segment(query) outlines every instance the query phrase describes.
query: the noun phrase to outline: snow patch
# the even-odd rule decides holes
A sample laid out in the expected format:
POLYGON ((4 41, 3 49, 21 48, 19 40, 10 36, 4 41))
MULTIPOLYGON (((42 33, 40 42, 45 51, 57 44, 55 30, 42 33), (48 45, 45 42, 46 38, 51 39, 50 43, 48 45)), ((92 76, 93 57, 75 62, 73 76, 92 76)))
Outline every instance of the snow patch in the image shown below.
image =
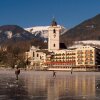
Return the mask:
POLYGON ((73 43, 75 44, 67 48, 77 48, 81 46, 88 45, 92 45, 96 47, 96 46, 100 46, 100 41, 98 40, 88 40, 84 41, 76 41, 73 43))
POLYGON ((96 45, 100 45, 100 41, 98 40, 88 40, 84 41, 75 41, 75 44, 91 44, 96 45))
MULTIPOLYGON (((35 35, 36 37, 38 35, 43 38, 48 38, 48 28, 51 26, 34 26, 36 27, 25 28, 25 30, 35 35)), ((65 33, 67 30, 67 29, 62 26, 58 25, 60 28, 61 26, 61 35, 65 33)))
POLYGON ((12 38, 12 32, 10 31, 6 31, 5 34, 6 34, 8 39, 12 38))

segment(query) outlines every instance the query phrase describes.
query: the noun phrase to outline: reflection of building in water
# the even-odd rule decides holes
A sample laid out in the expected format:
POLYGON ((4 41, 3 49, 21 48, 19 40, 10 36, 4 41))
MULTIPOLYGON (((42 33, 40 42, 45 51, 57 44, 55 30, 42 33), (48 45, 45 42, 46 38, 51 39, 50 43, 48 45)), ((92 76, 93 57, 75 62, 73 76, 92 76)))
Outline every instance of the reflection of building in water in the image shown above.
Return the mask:
POLYGON ((78 77, 76 75, 75 80, 72 80, 75 82, 72 87, 72 89, 73 89, 76 96, 78 95, 82 95, 95 96, 95 76, 91 77, 93 76, 86 76, 82 75, 84 76, 78 77))
POLYGON ((50 77, 48 78, 47 76, 39 75, 38 74, 33 77, 31 74, 30 77, 31 78, 26 78, 25 84, 26 82, 27 90, 29 95, 38 96, 43 96, 47 97, 47 100, 55 100, 53 99, 65 96, 67 97, 68 96, 73 96, 71 97, 78 96, 87 96, 92 97, 94 96, 95 98, 95 76, 91 75, 93 76, 87 75, 77 75, 73 76, 72 74, 72 76, 68 75, 67 77, 63 76, 65 77, 62 77, 58 78, 60 77, 54 78, 50 77))
POLYGON ((46 76, 40 75, 36 74, 38 75, 31 74, 27 76, 29 77, 27 78, 26 76, 25 81, 25 85, 28 87, 26 87, 29 95, 40 96, 44 96, 47 92, 47 88, 46 90, 47 86, 47 82, 45 81, 47 81, 45 77, 46 76))
POLYGON ((90 96, 95 96, 95 77, 93 76, 94 77, 88 76, 84 76, 84 75, 80 77, 77 76, 73 77, 69 76, 65 79, 62 79, 52 80, 53 82, 51 83, 49 79, 48 85, 49 83, 48 88, 48 99, 46 100, 53 100, 53 98, 57 98, 65 96, 67 97, 68 96, 87 96, 92 97, 90 96))
POLYGON ((96 97, 99 97, 100 99, 100 80, 98 80, 100 79, 96 80, 95 84, 96 82, 96 87, 95 85, 96 89, 96 97))

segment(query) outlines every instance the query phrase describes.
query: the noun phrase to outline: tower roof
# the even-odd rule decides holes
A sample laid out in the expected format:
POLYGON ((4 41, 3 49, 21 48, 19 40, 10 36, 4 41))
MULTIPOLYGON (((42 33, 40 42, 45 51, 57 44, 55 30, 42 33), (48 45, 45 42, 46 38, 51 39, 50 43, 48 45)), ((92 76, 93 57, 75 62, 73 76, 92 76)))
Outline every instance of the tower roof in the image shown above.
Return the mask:
POLYGON ((54 17, 51 23, 51 26, 57 26, 57 21, 56 23, 55 19, 54 17))

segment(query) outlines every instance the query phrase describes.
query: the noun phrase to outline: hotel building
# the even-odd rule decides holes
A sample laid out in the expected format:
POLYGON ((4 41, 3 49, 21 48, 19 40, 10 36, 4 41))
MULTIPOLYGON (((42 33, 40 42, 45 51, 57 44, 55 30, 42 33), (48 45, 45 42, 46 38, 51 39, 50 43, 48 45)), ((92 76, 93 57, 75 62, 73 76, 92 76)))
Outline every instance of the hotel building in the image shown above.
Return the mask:
POLYGON ((29 52, 26 52, 28 59, 31 62, 30 65, 33 69, 39 70, 37 69, 44 70, 64 70, 69 71, 73 69, 73 71, 87 71, 98 70, 100 63, 100 50, 98 48, 92 47, 88 45, 89 46, 80 46, 76 48, 70 49, 61 49, 60 42, 60 38, 61 26, 58 26, 56 21, 54 20, 53 20, 50 27, 49 26, 48 43, 48 49, 40 49, 33 46, 31 47, 29 52))

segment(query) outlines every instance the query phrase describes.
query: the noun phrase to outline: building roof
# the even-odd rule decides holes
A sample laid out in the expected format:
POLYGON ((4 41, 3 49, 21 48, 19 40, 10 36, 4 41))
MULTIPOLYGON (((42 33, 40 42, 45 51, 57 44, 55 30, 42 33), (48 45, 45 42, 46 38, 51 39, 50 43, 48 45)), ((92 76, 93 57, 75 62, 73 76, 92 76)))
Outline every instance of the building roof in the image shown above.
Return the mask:
MULTIPOLYGON (((59 46, 60 44, 60 49, 67 49, 67 48, 65 44, 66 43, 60 43, 59 46)), ((44 43, 44 46, 41 46, 40 49, 48 49, 48 43, 44 43)))
POLYGON ((67 49, 67 48, 65 44, 66 43, 60 43, 60 49, 67 49))
POLYGON ((57 21, 56 23, 55 19, 54 17, 51 23, 51 26, 57 26, 57 21))
POLYGON ((48 50, 40 49, 42 50, 38 50, 35 52, 42 52, 46 54, 47 55, 51 54, 53 52, 49 52, 48 50))

